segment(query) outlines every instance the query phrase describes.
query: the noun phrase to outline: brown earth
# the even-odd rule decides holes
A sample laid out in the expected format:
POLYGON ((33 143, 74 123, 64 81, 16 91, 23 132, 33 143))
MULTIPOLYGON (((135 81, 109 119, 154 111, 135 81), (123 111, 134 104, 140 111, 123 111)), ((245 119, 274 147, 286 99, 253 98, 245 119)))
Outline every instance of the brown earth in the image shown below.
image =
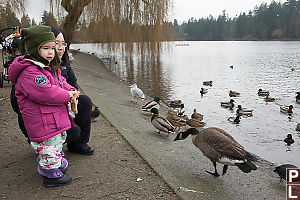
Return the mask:
POLYGON ((90 145, 95 148, 95 154, 91 156, 87 156, 68 153, 66 146, 64 149, 66 157, 69 162, 68 173, 73 176, 73 180, 71 184, 63 187, 47 188, 41 186, 42 180, 36 169, 37 165, 36 156, 20 130, 17 121, 17 116, 12 109, 10 103, 10 83, 5 82, 3 88, 0 88, 0 189, 0 199, 20 199, 24 200, 31 199, 136 199, 179 199, 173 191, 168 186, 146 163, 133 149, 104 117, 100 116, 97 121, 92 123, 92 135, 90 141, 90 145))

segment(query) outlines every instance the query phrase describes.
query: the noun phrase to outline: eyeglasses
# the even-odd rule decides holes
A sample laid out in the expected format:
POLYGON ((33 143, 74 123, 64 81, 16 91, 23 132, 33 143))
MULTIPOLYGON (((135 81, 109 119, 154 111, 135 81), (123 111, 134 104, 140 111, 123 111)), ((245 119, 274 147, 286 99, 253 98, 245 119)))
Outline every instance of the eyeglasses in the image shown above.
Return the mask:
POLYGON ((65 42, 55 42, 58 47, 66 47, 67 45, 67 43, 65 42))

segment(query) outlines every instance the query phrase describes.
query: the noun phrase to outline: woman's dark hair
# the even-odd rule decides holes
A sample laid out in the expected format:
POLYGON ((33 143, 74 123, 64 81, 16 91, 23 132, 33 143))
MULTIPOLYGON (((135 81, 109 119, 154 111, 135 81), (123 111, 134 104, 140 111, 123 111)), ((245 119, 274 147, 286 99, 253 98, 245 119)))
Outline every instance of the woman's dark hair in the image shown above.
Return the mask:
MULTIPOLYGON (((69 56, 68 53, 68 49, 66 48, 64 53, 61 58, 62 63, 60 64, 63 66, 70 64, 69 56)), ((62 31, 58 28, 50 25, 48 25, 51 29, 51 30, 54 34, 56 38, 58 34, 61 33, 64 35, 62 31)))

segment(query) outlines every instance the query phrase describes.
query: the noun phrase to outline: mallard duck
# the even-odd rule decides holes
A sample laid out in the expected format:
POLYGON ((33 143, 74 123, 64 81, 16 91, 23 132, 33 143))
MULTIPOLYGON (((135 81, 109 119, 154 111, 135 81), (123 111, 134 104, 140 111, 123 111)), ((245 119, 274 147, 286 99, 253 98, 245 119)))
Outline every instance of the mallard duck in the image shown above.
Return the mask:
POLYGON ((173 101, 169 101, 169 107, 176 108, 180 108, 180 106, 183 102, 180 100, 171 100, 173 101))
POLYGON ((228 120, 229 121, 233 123, 238 124, 240 123, 240 116, 238 115, 235 117, 229 117, 228 120))
POLYGON ((194 118, 190 118, 190 119, 185 115, 186 124, 190 126, 191 127, 197 128, 199 127, 203 127, 207 124, 206 123, 194 118))
POLYGON ((179 131, 180 129, 180 127, 186 126, 186 121, 179 117, 175 115, 175 113, 171 111, 168 111, 168 113, 166 117, 166 118, 175 128, 176 131, 177 127, 179 131))
POLYGON ((181 117, 184 115, 185 111, 184 103, 183 105, 182 103, 178 109, 178 116, 181 117))
POLYGON ((258 91, 258 95, 261 96, 269 96, 269 91, 260 89, 258 91))
POLYGON ((172 125, 166 118, 159 116, 158 109, 156 108, 152 108, 151 111, 152 115, 151 120, 152 125, 159 130, 156 133, 160 134, 161 131, 168 133, 164 136, 168 136, 171 134, 169 133, 175 132, 175 128, 172 125))
POLYGON ((263 99, 267 102, 271 102, 275 101, 275 98, 272 98, 268 96, 267 96, 263 99))
POLYGON ((136 100, 134 99, 138 99, 140 98, 144 100, 145 98, 145 96, 143 92, 140 88, 137 87, 137 84, 134 84, 130 86, 131 90, 130 89, 132 96, 133 94, 133 98, 132 101, 136 100))
POLYGON ((289 105, 291 106, 281 106, 280 108, 280 112, 285 113, 289 113, 289 114, 293 113, 293 105, 289 105))
POLYGON ((300 123, 298 123, 296 129, 298 131, 300 131, 300 123))
POLYGON ((154 101, 151 101, 146 104, 142 107, 142 110, 145 112, 150 112, 152 108, 157 108, 159 111, 160 107, 160 104, 161 102, 159 97, 156 97, 152 100, 154 101))
POLYGON ((242 115, 248 116, 252 116, 252 114, 253 110, 248 109, 244 108, 243 109, 241 105, 238 105, 238 107, 236 111, 236 114, 241 116, 242 115))
POLYGON ((286 169, 291 168, 298 168, 297 166, 290 164, 282 164, 284 165, 277 166, 273 171, 279 175, 280 177, 280 181, 282 181, 282 179, 286 180, 286 169))
POLYGON ((251 162, 255 159, 250 153, 245 150, 243 146, 238 143, 232 136, 223 130, 215 127, 210 127, 200 131, 196 130, 198 129, 192 128, 188 129, 187 131, 178 133, 174 141, 179 140, 183 140, 187 138, 191 134, 193 143, 206 157, 210 159, 214 166, 215 172, 205 171, 208 173, 216 177, 220 176, 217 171, 216 162, 224 164, 223 169, 222 175, 225 175, 227 171, 229 165, 233 166, 237 166, 239 169, 245 173, 248 173, 258 168, 251 162))
POLYGON ((220 102, 221 106, 225 108, 230 108, 231 110, 234 106, 234 103, 232 102, 236 102, 232 99, 231 98, 229 102, 220 102))
POLYGON ((213 81, 204 81, 203 84, 204 85, 208 86, 212 86, 213 81))
POLYGON ((204 120, 203 119, 203 115, 202 115, 199 113, 197 113, 196 109, 194 109, 192 114, 191 117, 191 118, 196 119, 200 121, 204 120))
POLYGON ((207 89, 201 88, 200 91, 201 96, 202 95, 207 93, 207 89))
POLYGON ((235 91, 230 90, 229 93, 230 98, 231 97, 235 97, 240 96, 240 93, 235 91))
POLYGON ((284 142, 288 145, 290 145, 294 143, 294 139, 293 139, 291 134, 287 134, 287 136, 284 140, 284 142))

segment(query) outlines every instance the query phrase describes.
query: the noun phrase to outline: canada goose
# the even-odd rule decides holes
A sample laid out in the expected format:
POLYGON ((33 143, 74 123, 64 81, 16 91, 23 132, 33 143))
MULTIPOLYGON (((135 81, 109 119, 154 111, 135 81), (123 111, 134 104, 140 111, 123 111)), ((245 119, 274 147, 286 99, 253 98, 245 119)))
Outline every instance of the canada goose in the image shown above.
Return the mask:
POLYGON ((178 116, 181 117, 184 115, 185 111, 184 103, 183 105, 182 103, 178 109, 178 116))
POLYGON ((130 86, 131 90, 130 90, 133 97, 132 101, 134 101, 134 99, 138 99, 140 98, 144 100, 145 98, 143 91, 139 88, 138 88, 136 84, 134 84, 130 86))
POLYGON ((297 166, 290 164, 282 164, 284 165, 277 166, 273 171, 279 175, 280 177, 280 181, 282 181, 282 179, 286 180, 286 169, 291 168, 298 168, 297 166))
POLYGON ((220 102, 221 106, 225 108, 230 108, 231 110, 234 106, 234 103, 232 102, 236 102, 232 99, 228 102, 220 102))
POLYGON ((240 96, 240 93, 235 91, 230 90, 229 93, 230 98, 231 97, 235 97, 240 96))
POLYGON ((275 101, 275 98, 272 98, 267 95, 264 99, 266 102, 271 102, 275 101))
POLYGON ((287 134, 287 136, 284 140, 284 142, 288 145, 290 145, 294 143, 294 139, 293 139, 291 134, 287 134))
POLYGON ((199 113, 197 113, 196 109, 194 109, 192 114, 191 117, 192 118, 197 119, 201 121, 203 120, 203 115, 202 115, 199 113))
POLYGON ((175 128, 176 131, 177 127, 179 131, 180 129, 180 127, 186 126, 186 121, 179 117, 175 115, 175 113, 171 111, 168 111, 168 113, 166 117, 166 118, 175 128))
POLYGON ((168 133, 164 136, 169 136, 171 132, 174 132, 175 130, 175 129, 172 125, 166 118, 159 116, 157 108, 152 108, 151 111, 152 115, 151 120, 152 125, 159 130, 156 133, 160 134, 160 130, 161 131, 168 133))
POLYGON ((258 91, 258 95, 261 96, 268 96, 269 95, 269 91, 260 89, 258 91))
POLYGON ((238 124, 240 123, 240 115, 235 116, 237 117, 229 117, 228 120, 229 121, 233 123, 238 124))
POLYGON ((240 115, 248 116, 252 116, 252 114, 253 110, 248 109, 244 108, 243 109, 241 105, 238 105, 238 109, 236 110, 236 114, 242 116, 240 115))
POLYGON ((175 108, 179 108, 181 104, 182 104, 184 103, 180 100, 171 100, 173 101, 169 101, 169 107, 175 108))
POLYGON ((213 81, 204 81, 203 84, 204 85, 208 86, 212 86, 213 81))
POLYGON ((152 108, 157 108, 159 111, 160 107, 160 104, 161 102, 159 97, 155 97, 154 99, 143 106, 142 109, 144 112, 150 112, 152 108))
POLYGON ((207 89, 201 88, 200 91, 201 96, 202 95, 207 93, 207 89))
POLYGON ((220 176, 217 171, 216 162, 224 164, 223 169, 222 176, 227 172, 228 165, 236 166, 245 173, 248 173, 258 168, 250 161, 254 161, 254 157, 248 152, 229 134, 223 130, 215 127, 210 127, 200 131, 196 130, 198 129, 192 128, 188 129, 187 131, 178 133, 174 141, 179 140, 183 140, 187 138, 191 134, 193 143, 206 157, 210 159, 214 166, 215 172, 205 171, 208 173, 216 177, 220 176))
POLYGON ((289 113, 289 114, 293 113, 293 105, 289 105, 291 106, 281 106, 280 108, 280 112, 285 113, 289 113))

